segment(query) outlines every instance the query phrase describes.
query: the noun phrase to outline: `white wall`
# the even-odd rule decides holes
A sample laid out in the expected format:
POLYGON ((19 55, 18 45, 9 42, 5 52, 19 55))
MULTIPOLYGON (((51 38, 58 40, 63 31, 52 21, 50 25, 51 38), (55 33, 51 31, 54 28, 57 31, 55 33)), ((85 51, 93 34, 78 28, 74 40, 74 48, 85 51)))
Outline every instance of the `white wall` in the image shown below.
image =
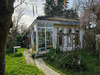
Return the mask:
POLYGON ((80 32, 80 36, 81 48, 83 48, 83 37, 84 33, 85 33, 83 29, 81 29, 80 32))
MULTIPOLYGON (((57 26, 54 25, 53 30, 53 38, 54 42, 53 40, 54 48, 56 48, 57 44, 57 27, 59 27, 59 30, 63 29, 65 34, 66 32, 67 34, 67 31, 69 27, 68 25, 68 27, 66 26, 59 26, 61 25, 57 26)), ((78 30, 79 30, 79 41, 80 39, 81 45, 81 49, 83 46, 83 40, 82 42, 83 38, 84 30, 82 28, 80 31, 79 28, 77 27, 73 27, 71 26, 70 28, 72 29, 72 33, 75 33, 77 29, 78 30)), ((69 37, 67 36, 62 37, 65 38, 62 40, 64 40, 63 44, 64 42, 64 46, 63 49, 62 47, 63 51, 70 50, 68 51, 72 50, 72 47, 67 47, 68 42, 67 44, 68 40, 66 39, 69 37)), ((71 38, 74 38, 75 36, 76 35, 71 35, 71 38)), ((73 48, 75 47, 74 43, 75 44, 74 42, 76 41, 73 41, 73 48)))

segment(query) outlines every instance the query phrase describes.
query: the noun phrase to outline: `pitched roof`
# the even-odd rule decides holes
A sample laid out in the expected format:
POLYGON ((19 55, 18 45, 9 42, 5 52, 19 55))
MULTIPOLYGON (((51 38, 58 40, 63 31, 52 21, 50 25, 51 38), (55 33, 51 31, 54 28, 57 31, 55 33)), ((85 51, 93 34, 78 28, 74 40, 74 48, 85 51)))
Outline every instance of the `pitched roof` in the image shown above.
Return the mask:
POLYGON ((80 24, 79 20, 69 19, 63 17, 53 16, 41 16, 37 17, 37 20, 45 20, 54 21, 58 21, 62 24, 77 25, 81 25, 80 24))
POLYGON ((79 22, 79 20, 72 19, 68 19, 63 17, 53 16, 40 16, 36 18, 39 20, 48 20, 61 21, 70 21, 79 22))

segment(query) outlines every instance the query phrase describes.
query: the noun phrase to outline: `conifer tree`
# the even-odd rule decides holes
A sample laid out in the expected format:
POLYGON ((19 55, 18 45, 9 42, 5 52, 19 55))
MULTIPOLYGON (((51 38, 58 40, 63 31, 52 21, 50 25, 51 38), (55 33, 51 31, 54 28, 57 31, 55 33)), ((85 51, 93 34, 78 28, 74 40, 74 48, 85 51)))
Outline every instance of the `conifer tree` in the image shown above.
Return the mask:
POLYGON ((67 18, 72 19, 77 19, 78 18, 78 14, 77 14, 76 10, 72 9, 73 8, 69 9, 68 10, 68 6, 69 0, 46 0, 45 9, 44 7, 45 15, 48 16, 58 16, 67 18))
POLYGON ((66 0, 66 3, 64 7, 64 0, 57 0, 57 2, 54 0, 46 0, 45 9, 44 7, 45 15, 50 16, 62 16, 64 9, 67 9, 68 4, 67 6, 68 3, 68 0, 66 0))

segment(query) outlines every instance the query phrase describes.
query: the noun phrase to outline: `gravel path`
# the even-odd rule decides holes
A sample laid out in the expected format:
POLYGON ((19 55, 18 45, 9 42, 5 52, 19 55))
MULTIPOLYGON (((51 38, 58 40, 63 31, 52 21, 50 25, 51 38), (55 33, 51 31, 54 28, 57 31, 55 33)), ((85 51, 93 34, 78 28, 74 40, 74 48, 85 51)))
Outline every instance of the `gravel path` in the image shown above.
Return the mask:
POLYGON ((35 62, 32 58, 29 52, 27 51, 29 50, 27 50, 23 52, 25 57, 26 63, 29 64, 35 65, 35 62))
POLYGON ((44 73, 46 75, 61 75, 59 74, 49 67, 45 64, 42 58, 37 58, 35 59, 36 65, 37 67, 41 69, 44 73))
POLYGON ((27 50, 23 52, 25 57, 26 63, 29 64, 35 65, 36 63, 36 66, 42 70, 45 75, 61 75, 59 74, 49 67, 45 64, 42 58, 36 58, 34 61, 30 55, 29 51, 27 50))

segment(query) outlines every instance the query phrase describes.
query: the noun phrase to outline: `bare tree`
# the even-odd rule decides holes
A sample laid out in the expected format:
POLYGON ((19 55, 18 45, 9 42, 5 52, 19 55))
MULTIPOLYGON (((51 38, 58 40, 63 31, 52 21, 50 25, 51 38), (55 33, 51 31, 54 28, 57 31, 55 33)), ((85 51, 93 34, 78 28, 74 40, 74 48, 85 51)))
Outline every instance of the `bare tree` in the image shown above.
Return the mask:
MULTIPOLYGON (((20 6, 21 5, 23 4, 21 3, 25 3, 27 6, 27 3, 25 0, 0 0, 0 75, 6 75, 5 64, 5 60, 6 48, 7 38, 9 33, 10 27, 11 29, 13 25, 12 18, 12 14, 14 13, 14 9, 20 6), (14 2, 17 1, 20 3, 14 7, 14 2)), ((28 2, 31 1, 31 0, 28 1, 28 2)), ((35 0, 32 0, 33 1, 35 0)))
POLYGON ((23 15, 24 15, 23 11, 25 10, 23 8, 19 8, 18 10, 17 8, 18 14, 19 15, 14 16, 13 21, 13 27, 11 28, 11 32, 14 37, 16 38, 17 37, 17 33, 20 33, 17 31, 21 28, 20 27, 19 25, 21 24, 19 24, 23 15))
POLYGON ((95 22, 97 25, 98 26, 100 26, 100 25, 97 24, 99 24, 99 20, 98 19, 100 11, 100 2, 99 4, 100 0, 76 0, 78 1, 75 0, 74 4, 75 2, 74 6, 74 10, 75 9, 79 12, 80 18, 80 22, 82 27, 84 25, 89 26, 90 29, 90 24, 88 23, 92 22, 95 22))
POLYGON ((100 29, 100 1, 99 1, 96 6, 97 7, 93 7, 95 8, 93 9, 96 16, 97 16, 96 20, 97 24, 97 28, 98 26, 100 29))
POLYGON ((7 39, 10 28, 13 26, 12 19, 12 15, 14 11, 14 8, 15 8, 22 4, 25 0, 20 0, 20 4, 15 7, 14 6, 13 3, 14 5, 15 0, 0 0, 0 75, 6 75, 5 65, 5 61, 6 47, 7 39))
POLYGON ((22 23, 21 28, 21 34, 23 34, 27 29, 27 27, 25 27, 25 23, 22 23))
POLYGON ((91 3, 90 1, 90 4, 85 10, 81 20, 83 21, 83 24, 86 23, 86 25, 89 25, 89 22, 95 22, 97 27, 99 27, 100 29, 100 24, 99 26, 100 21, 99 23, 100 17, 99 19, 100 15, 100 2, 98 0, 97 2, 93 0, 92 1, 91 3))
POLYGON ((17 41, 16 41, 19 36, 20 36, 20 31, 19 33, 20 25, 19 27, 20 23, 19 23, 21 19, 24 14, 23 13, 24 9, 20 8, 21 9, 17 9, 18 12, 19 10, 18 15, 14 16, 13 21, 13 27, 10 29, 8 37, 7 46, 8 49, 13 47, 13 46, 17 45, 17 41))
POLYGON ((5 50, 7 39, 8 34, 9 30, 12 26, 13 24, 12 25, 12 21, 11 18, 12 20, 12 16, 14 9, 13 4, 15 0, 10 0, 7 2, 9 2, 7 7, 6 5, 6 0, 1 0, 0 3, 0 75, 6 75, 5 64, 5 56, 6 50, 5 50))
POLYGON ((91 53, 91 54, 96 55, 94 54, 98 51, 95 50, 95 43, 96 45, 95 40, 95 36, 98 31, 98 28, 100 31, 100 0, 86 0, 87 2, 88 3, 83 3, 82 9, 83 11, 81 15, 81 19, 80 20, 81 26, 88 26, 89 30, 88 34, 87 31, 84 35, 85 44, 85 48, 87 48, 88 52, 90 49, 91 53), (96 23, 96 27, 92 29, 94 29, 94 33, 93 30, 91 33, 90 28, 91 30, 90 26, 90 22, 95 22, 96 23))

